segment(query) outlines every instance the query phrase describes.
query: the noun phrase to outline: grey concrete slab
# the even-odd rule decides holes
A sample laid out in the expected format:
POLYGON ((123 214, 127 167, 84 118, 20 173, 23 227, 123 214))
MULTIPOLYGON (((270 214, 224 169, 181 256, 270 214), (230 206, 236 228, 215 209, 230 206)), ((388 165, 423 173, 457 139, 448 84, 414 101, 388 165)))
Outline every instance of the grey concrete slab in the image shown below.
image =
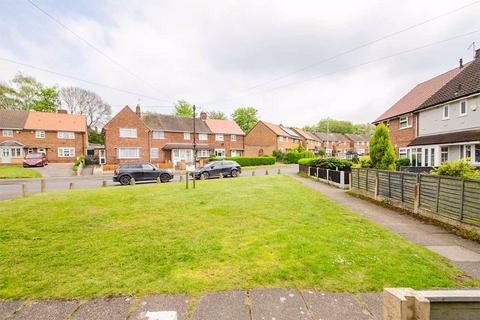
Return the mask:
POLYGON ((165 311, 172 311, 176 312, 177 316, 176 320, 188 320, 188 298, 184 295, 180 294, 178 295, 158 295, 146 297, 141 300, 137 308, 131 315, 128 319, 143 320, 149 320, 147 316, 149 313, 165 311))
POLYGON ((454 265, 458 268, 462 270, 467 274, 477 279, 480 279, 480 262, 453 262, 454 265))
POLYGON ((255 289, 250 292, 250 296, 252 312, 252 320, 289 320, 293 319, 298 320, 305 320, 309 319, 308 311, 306 306, 300 293, 296 290, 276 289, 255 289))
POLYGON ((372 292, 370 293, 363 293, 359 295, 361 299, 367 306, 368 311, 373 315, 376 320, 383 320, 383 294, 380 292, 372 292))
POLYGON ((460 246, 454 245, 452 246, 425 246, 430 250, 435 252, 453 261, 460 262, 480 262, 480 254, 460 246))
POLYGON ((353 320, 366 320, 373 319, 369 312, 362 307, 352 294, 344 293, 326 293, 307 290, 302 292, 309 311, 313 319, 332 320, 342 320, 346 319, 353 320))
POLYGON ((41 300, 37 301, 31 302, 23 306, 18 312, 13 315, 12 319, 15 320, 63 320, 67 318, 77 307, 79 305, 78 301, 49 300, 41 300))
POLYGON ((197 306, 193 314, 193 320, 215 320, 219 319, 246 320, 250 320, 249 309, 246 303, 247 296, 244 291, 231 291, 227 292, 222 292, 210 293, 201 297, 198 301, 197 306))
POLYGON ((14 313, 17 309, 19 309, 24 302, 23 300, 0 300, 0 320, 3 320, 14 313))
POLYGON ((410 233, 402 234, 403 237, 408 240, 417 244, 424 246, 446 246, 451 245, 455 242, 453 238, 450 239, 446 237, 436 237, 431 235, 431 234, 420 232, 416 233, 410 233))
POLYGON ((124 320, 127 316, 130 309, 135 299, 131 297, 112 297, 110 298, 101 298, 90 300, 85 303, 78 308, 72 316, 71 319, 78 320, 124 320))

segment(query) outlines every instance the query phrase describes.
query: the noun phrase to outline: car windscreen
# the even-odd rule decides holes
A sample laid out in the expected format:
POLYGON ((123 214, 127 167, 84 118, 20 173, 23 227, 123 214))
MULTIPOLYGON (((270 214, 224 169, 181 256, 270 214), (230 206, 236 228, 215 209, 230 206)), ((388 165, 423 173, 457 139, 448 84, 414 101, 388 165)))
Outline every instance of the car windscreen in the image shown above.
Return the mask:
POLYGON ((43 154, 39 153, 35 154, 29 154, 25 157, 28 159, 41 159, 43 156, 43 154))

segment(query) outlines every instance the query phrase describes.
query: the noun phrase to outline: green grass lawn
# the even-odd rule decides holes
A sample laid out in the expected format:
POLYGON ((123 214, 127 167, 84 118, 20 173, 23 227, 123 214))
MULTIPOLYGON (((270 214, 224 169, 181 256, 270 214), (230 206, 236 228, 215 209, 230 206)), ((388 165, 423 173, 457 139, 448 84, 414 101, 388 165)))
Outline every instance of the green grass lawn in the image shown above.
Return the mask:
POLYGON ((474 283, 438 255, 411 243, 351 212, 286 176, 265 176, 199 181, 196 190, 184 190, 184 183, 154 184, 39 194, 26 198, 0 202, 0 298, 32 298, 49 297, 66 298, 129 294, 175 293, 180 292, 196 295, 213 290, 265 287, 310 288, 332 291, 361 291, 380 290, 384 287, 407 287, 420 288, 464 286, 474 283))
POLYGON ((21 178, 39 178, 43 176, 37 171, 33 169, 29 168, 24 168, 21 166, 12 165, 10 166, 0 166, 0 179, 21 178))

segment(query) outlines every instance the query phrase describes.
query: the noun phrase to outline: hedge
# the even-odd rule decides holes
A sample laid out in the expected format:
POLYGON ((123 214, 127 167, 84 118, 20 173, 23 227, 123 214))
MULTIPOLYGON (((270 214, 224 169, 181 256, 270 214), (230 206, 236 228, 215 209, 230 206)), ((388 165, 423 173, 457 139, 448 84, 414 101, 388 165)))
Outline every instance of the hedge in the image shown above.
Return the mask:
POLYGON ((312 151, 304 151, 300 152, 295 150, 294 151, 290 151, 286 152, 283 158, 283 162, 288 164, 295 163, 295 164, 298 163, 299 160, 303 158, 312 158, 314 155, 312 151))
POLYGON ((263 156, 259 157, 227 157, 223 159, 228 160, 236 161, 240 166, 248 166, 267 165, 271 165, 275 164, 276 160, 276 158, 272 156, 263 156))
POLYGON ((301 165, 311 166, 323 168, 328 169, 348 169, 352 167, 352 162, 347 160, 332 157, 330 158, 307 158, 301 159, 297 162, 301 165))

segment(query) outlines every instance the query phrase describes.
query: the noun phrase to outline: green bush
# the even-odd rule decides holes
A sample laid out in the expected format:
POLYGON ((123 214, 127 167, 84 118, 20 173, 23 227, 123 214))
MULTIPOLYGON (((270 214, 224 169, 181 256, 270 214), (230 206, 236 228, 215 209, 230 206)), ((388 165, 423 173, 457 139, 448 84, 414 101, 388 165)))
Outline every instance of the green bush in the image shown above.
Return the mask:
POLYGON ((276 159, 278 161, 282 161, 284 156, 284 153, 280 150, 274 150, 272 154, 276 159))
POLYGON ((85 163, 85 156, 80 156, 76 161, 75 159, 74 165, 73 163, 72 169, 75 173, 76 172, 78 171, 78 167, 79 167, 81 163, 85 163))
POLYGON ((327 154, 326 153, 325 149, 321 149, 318 151, 318 155, 322 157, 323 157, 327 154))
POLYGON ((334 170, 338 168, 340 170, 344 169, 348 169, 352 167, 352 162, 347 160, 332 157, 330 158, 303 158, 298 161, 298 164, 302 165, 319 167, 321 168, 334 170))
POLYGON ((294 150, 286 152, 283 158, 283 162, 289 164, 298 163, 299 160, 303 158, 313 158, 314 156, 313 152, 308 150, 307 151, 299 152, 297 150, 294 150))
POLYGON ((364 156, 360 157, 360 167, 367 168, 371 168, 372 166, 372 162, 369 156, 364 156))
POLYGON ((317 160, 317 158, 301 158, 303 159, 299 159, 298 162, 299 165, 312 166, 316 166, 317 160))
POLYGON ((379 169, 390 170, 396 170, 395 161, 395 153, 389 137, 389 129, 382 123, 376 127, 369 144, 370 148, 370 156, 373 168, 379 169))
POLYGON ((432 173, 436 175, 440 175, 456 177, 461 177, 475 179, 480 179, 480 171, 477 170, 475 166, 470 163, 465 159, 454 161, 449 161, 442 163, 440 167, 432 169, 432 173))
POLYGON ((397 160, 396 161, 396 166, 399 167, 406 166, 410 166, 411 164, 410 159, 406 158, 402 158, 397 160))
POLYGON ((272 156, 262 156, 260 157, 227 157, 224 159, 229 160, 236 161, 240 166, 244 167, 248 166, 267 165, 272 165, 276 163, 276 158, 272 156))

